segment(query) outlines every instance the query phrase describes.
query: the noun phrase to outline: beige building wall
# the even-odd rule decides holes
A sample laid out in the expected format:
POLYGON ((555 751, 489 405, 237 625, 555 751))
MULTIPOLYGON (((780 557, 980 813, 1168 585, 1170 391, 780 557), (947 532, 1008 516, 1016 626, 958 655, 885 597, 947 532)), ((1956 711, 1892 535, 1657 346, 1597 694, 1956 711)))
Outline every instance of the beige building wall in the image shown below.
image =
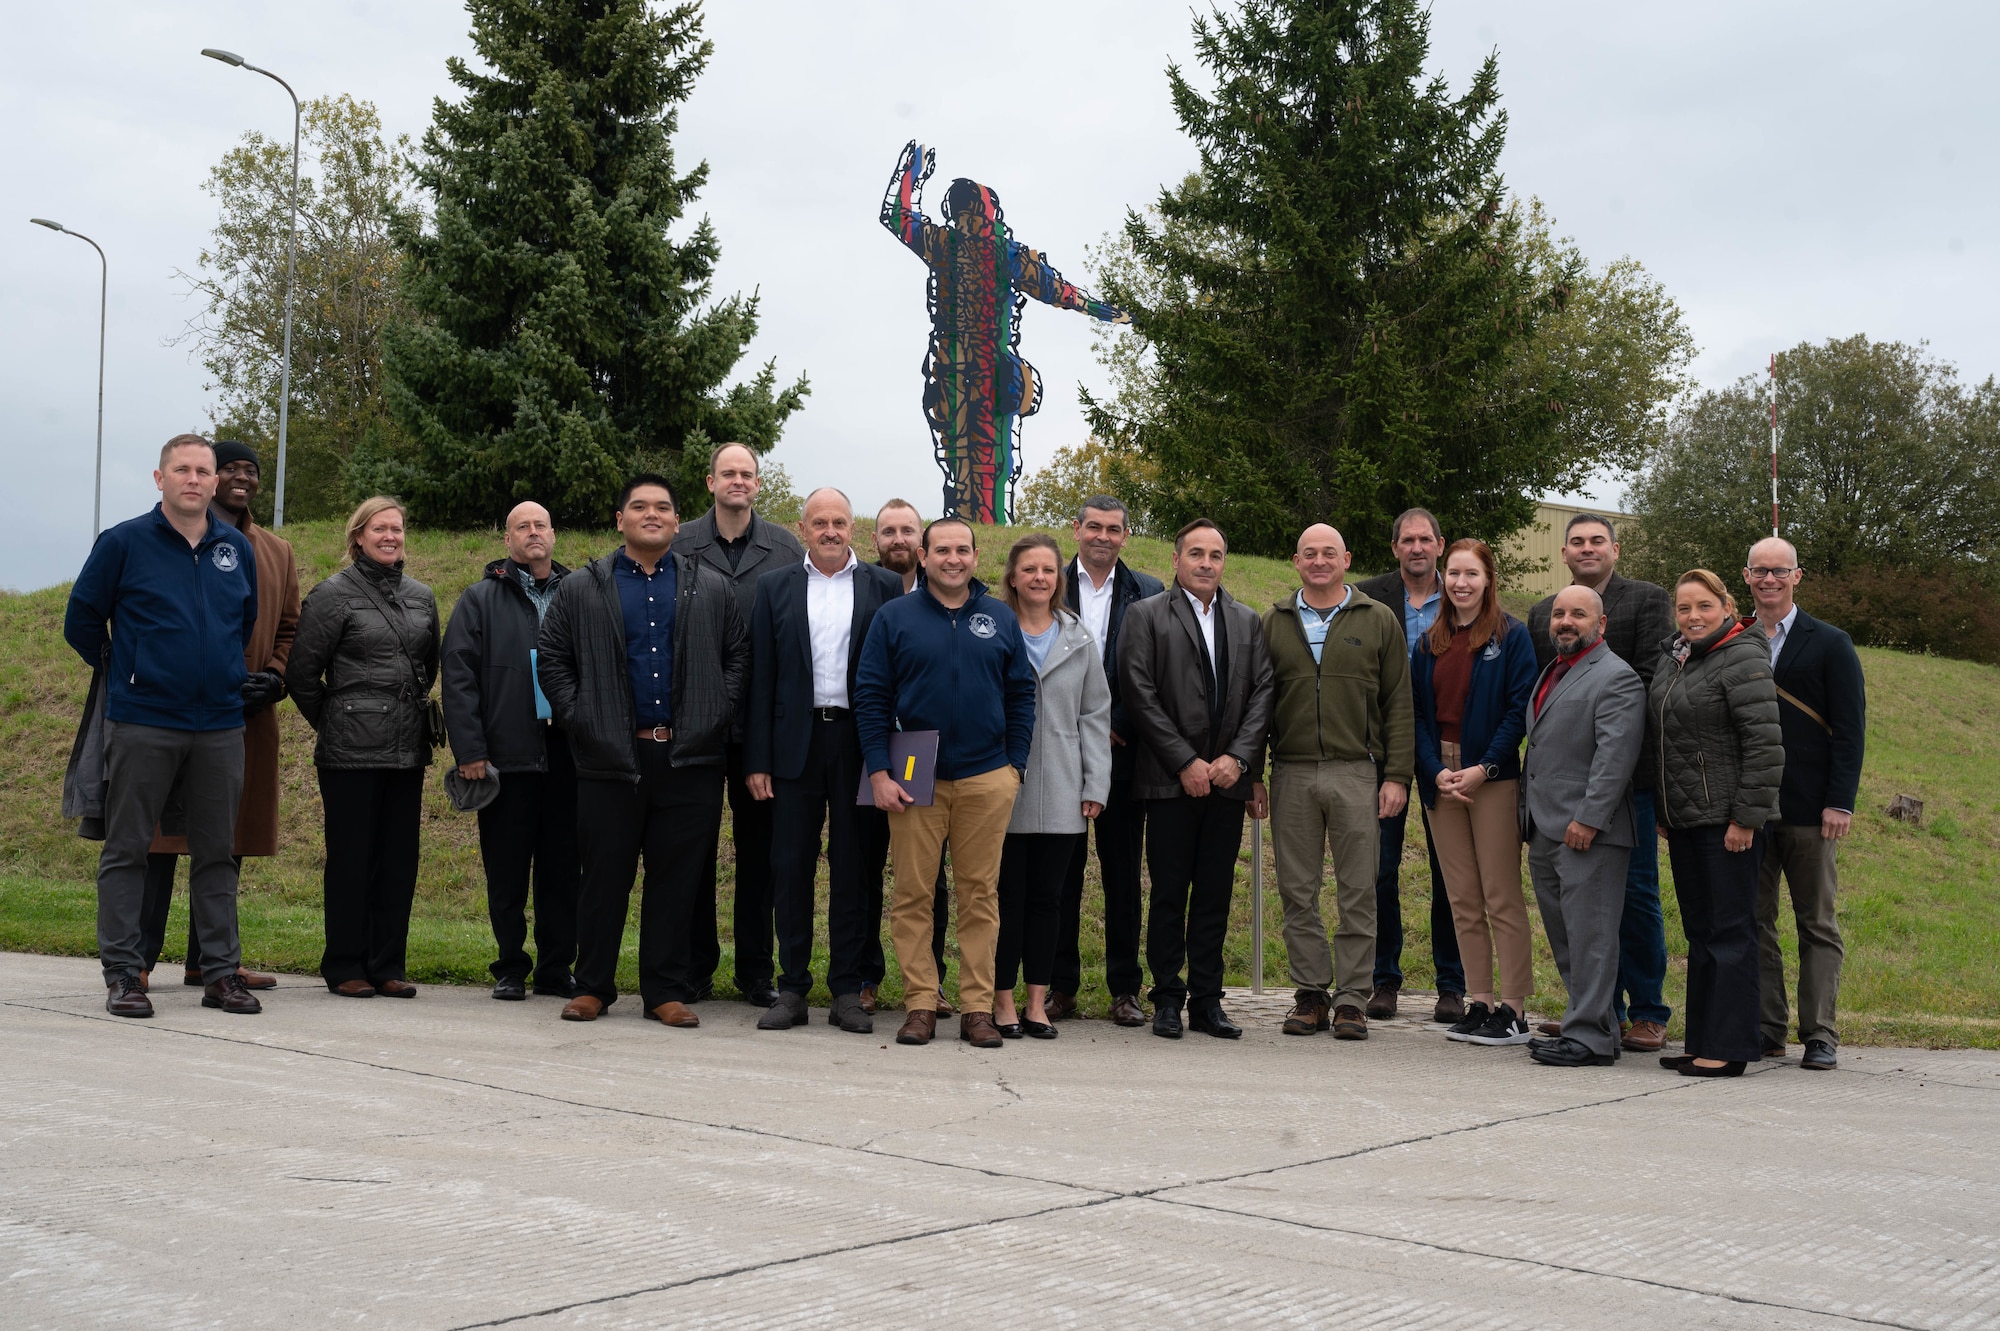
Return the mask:
POLYGON ((1524 561, 1530 565, 1530 571, 1503 584, 1502 590, 1530 596, 1537 600, 1550 595, 1570 581, 1559 554, 1566 525, 1574 514, 1589 512, 1608 517, 1617 524, 1620 541, 1624 542, 1626 524, 1632 521, 1630 515, 1603 508, 1544 502, 1539 504, 1535 522, 1507 542, 1502 551, 1503 558, 1511 562, 1524 561))

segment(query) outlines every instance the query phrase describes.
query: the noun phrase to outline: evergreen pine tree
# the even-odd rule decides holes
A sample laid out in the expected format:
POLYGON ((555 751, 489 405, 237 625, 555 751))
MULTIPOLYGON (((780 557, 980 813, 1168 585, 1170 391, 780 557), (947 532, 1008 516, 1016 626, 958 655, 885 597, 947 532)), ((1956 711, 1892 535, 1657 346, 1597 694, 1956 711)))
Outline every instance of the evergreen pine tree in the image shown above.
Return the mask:
POLYGON ((677 175, 672 150, 678 111, 710 54, 696 2, 659 10, 646 0, 469 0, 474 45, 491 72, 477 72, 456 57, 447 66, 463 100, 437 101, 415 173, 431 216, 399 215, 395 232, 405 255, 405 297, 417 317, 392 329, 385 358, 390 405, 412 442, 405 451, 358 458, 354 483, 401 495, 424 521, 489 524, 522 499, 541 501, 563 522, 605 522, 621 481, 637 466, 668 470, 697 512, 710 442, 737 441, 768 451, 808 390, 804 378, 780 392, 772 363, 747 382, 723 388, 758 326, 756 296, 707 303, 720 246, 705 217, 677 244, 668 234, 708 178, 706 163, 677 175))
POLYGON ((1197 514, 1215 518, 1238 550, 1284 554, 1309 522, 1334 522, 1355 550, 1386 551, 1392 515, 1418 502, 1437 510, 1449 535, 1503 536, 1532 520, 1535 495, 1578 472, 1559 432, 1562 386, 1546 365, 1524 377, 1517 352, 1564 286, 1538 278, 1518 250, 1518 211, 1504 208, 1497 162, 1505 135, 1492 56, 1457 99, 1425 71, 1429 16, 1414 0, 1246 0, 1239 11, 1196 20, 1197 55, 1213 76, 1214 95, 1199 93, 1176 67, 1168 70, 1176 113, 1200 152, 1200 171, 1159 196, 1156 226, 1134 212, 1125 225, 1139 280, 1105 280, 1106 298, 1127 308, 1150 353, 1152 384, 1138 418, 1121 418, 1116 404, 1087 403, 1100 436, 1134 440, 1155 464, 1159 490, 1149 506, 1164 531, 1197 514))

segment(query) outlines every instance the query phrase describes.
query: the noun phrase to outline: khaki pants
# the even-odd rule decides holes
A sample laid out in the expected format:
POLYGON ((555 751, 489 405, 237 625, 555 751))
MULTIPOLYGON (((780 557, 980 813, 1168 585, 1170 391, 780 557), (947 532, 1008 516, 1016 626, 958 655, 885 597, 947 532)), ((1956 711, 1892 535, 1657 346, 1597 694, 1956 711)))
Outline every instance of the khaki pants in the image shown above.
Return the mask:
MULTIPOLYGON (((1493 993, 1494 959, 1497 950, 1500 976, 1498 998, 1524 998, 1533 991, 1532 939, 1522 887, 1522 850, 1517 817, 1518 781, 1485 782, 1474 794, 1472 805, 1440 797, 1429 815, 1453 917, 1468 994, 1493 993)), ((1443 767, 1455 771, 1465 766, 1458 743, 1441 742, 1443 767)))
POLYGON ((1271 821, 1278 884, 1284 908, 1284 933, 1291 979, 1297 988, 1331 993, 1334 1006, 1365 1006, 1371 991, 1375 955, 1376 907, 1375 883, 1379 856, 1378 796, 1375 766, 1367 760, 1273 762, 1270 787, 1271 821), (1321 917, 1320 900, 1329 849, 1336 877, 1338 917, 1331 948, 1321 917))
POLYGON ((1788 1022, 1787 988, 1778 930, 1781 875, 1789 889, 1797 930, 1799 959, 1797 1024, 1799 1042, 1820 1039, 1837 1046, 1836 1005, 1844 949, 1836 918, 1835 901, 1837 889, 1836 841, 1822 837, 1819 826, 1796 826, 1774 822, 1766 827, 1768 843, 1761 867, 1757 909, 1760 974, 1761 1027, 1766 1046, 1785 1045, 1788 1022))
POLYGON ((905 1004, 930 1004, 939 987, 939 968, 932 951, 935 884, 944 843, 949 837, 961 959, 959 1005, 963 1012, 992 1013, 999 916, 997 882, 1004 840, 1021 779, 1010 765, 975 776, 935 782, 934 804, 887 814, 894 867, 894 886, 890 912, 891 937, 904 982, 905 1004))

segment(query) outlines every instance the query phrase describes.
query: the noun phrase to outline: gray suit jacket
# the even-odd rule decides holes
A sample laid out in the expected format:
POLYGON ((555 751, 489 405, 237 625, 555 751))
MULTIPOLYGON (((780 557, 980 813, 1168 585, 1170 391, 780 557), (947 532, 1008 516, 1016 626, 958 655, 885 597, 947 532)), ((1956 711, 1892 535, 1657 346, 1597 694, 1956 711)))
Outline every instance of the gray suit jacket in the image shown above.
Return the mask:
MULTIPOLYGON (((755 604, 757 582, 766 574, 788 566, 802 565, 805 558, 803 547, 793 532, 754 513, 747 534, 749 539, 738 564, 733 568, 717 538, 714 508, 679 527, 672 549, 709 566, 731 583, 744 624, 748 626, 755 604)), ((746 736, 748 689, 727 737, 731 743, 742 743, 746 736)))
POLYGON ((1530 710, 1519 795, 1519 824, 1524 842, 1537 834, 1561 840, 1571 820, 1599 831, 1594 844, 1631 848, 1636 836, 1630 794, 1645 729, 1645 689, 1636 670, 1602 644, 1566 673, 1552 690, 1537 716, 1532 703, 1554 662, 1538 676, 1530 710))
POLYGON ((1118 653, 1122 695, 1133 732, 1127 742, 1139 746, 1132 791, 1140 799, 1172 798, 1182 793, 1178 773, 1196 758, 1212 761, 1227 752, 1243 766, 1243 777, 1233 787, 1215 792, 1227 799, 1249 800, 1253 783, 1261 780, 1275 685, 1268 649, 1257 614, 1218 588, 1214 612, 1222 623, 1228 657, 1219 710, 1211 715, 1206 683, 1204 641, 1186 594, 1174 583, 1161 594, 1135 603, 1126 611, 1118 653))
POLYGON ((1089 632, 1074 613, 1061 609, 1056 613, 1062 627, 1045 660, 1037 681, 1034 735, 1028 764, 1013 809, 1008 834, 1076 834, 1089 830, 1080 807, 1085 800, 1103 804, 1109 797, 1112 757, 1110 739, 1111 693, 1089 632))

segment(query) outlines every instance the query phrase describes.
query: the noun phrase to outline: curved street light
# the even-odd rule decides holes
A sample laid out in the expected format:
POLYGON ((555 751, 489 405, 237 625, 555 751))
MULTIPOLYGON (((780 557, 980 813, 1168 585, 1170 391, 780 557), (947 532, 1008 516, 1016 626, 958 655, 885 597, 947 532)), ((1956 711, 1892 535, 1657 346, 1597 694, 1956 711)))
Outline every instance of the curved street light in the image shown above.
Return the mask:
POLYGON ((100 346, 97 412, 96 475, 93 507, 93 543, 101 531, 101 506, 103 450, 102 443, 106 317, 108 290, 108 262, 101 247, 92 238, 69 229, 57 222, 43 218, 30 218, 31 223, 80 239, 91 245, 99 254, 101 270, 100 309, 100 346))
POLYGON ((298 196, 301 109, 295 90, 283 78, 268 70, 251 64, 238 54, 216 48, 203 48, 203 56, 271 78, 287 91, 294 103, 294 133, 292 182, 286 280, 276 487, 274 497, 273 528, 284 526, 291 337, 292 333, 298 196))

